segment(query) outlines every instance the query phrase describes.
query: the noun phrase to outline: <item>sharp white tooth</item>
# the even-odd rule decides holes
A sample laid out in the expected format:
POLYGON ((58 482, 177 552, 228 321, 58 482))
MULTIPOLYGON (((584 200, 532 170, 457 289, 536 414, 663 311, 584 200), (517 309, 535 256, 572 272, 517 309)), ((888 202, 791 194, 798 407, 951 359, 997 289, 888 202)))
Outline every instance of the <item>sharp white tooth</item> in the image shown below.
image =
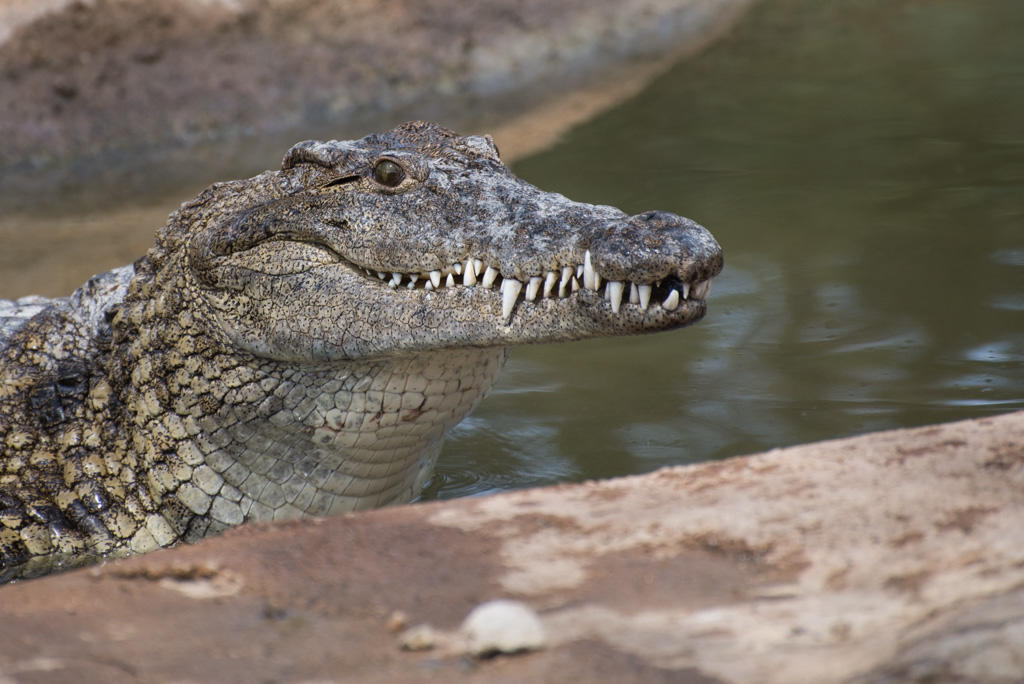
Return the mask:
POLYGON ((483 264, 482 260, 478 259, 473 259, 473 264, 475 272, 478 276, 483 272, 483 264))
POLYGON ((679 291, 673 288, 671 292, 666 298, 661 305, 665 310, 672 311, 678 307, 680 300, 679 291))
POLYGON ((502 283, 501 287, 502 299, 502 316, 505 321, 509 320, 517 298, 522 288, 522 283, 516 279, 510 278, 505 278, 502 283))
POLYGON ((410 277, 410 281, 406 288, 410 289, 414 289, 419 277, 417 274, 411 274, 410 277))
POLYGON ((538 276, 534 277, 531 277, 528 284, 527 284, 525 297, 527 301, 534 301, 540 290, 542 279, 538 276))
POLYGON ((463 266, 463 273, 471 273, 475 277, 479 275, 479 271, 477 270, 473 259, 467 258, 463 266))
POLYGON ((689 297, 690 291, 690 287, 689 283, 684 283, 682 287, 682 299, 687 300, 689 297))
POLYGON ((606 290, 606 295, 611 303, 611 307, 614 313, 618 313, 620 309, 624 288, 623 282, 619 281, 609 281, 606 290))
POLYGON ((639 297, 638 288, 636 284, 631 282, 630 287, 629 303, 634 304, 639 304, 639 297))
POLYGON ((595 272, 592 265, 590 250, 586 250, 585 255, 583 277, 584 286, 588 289, 594 290, 598 289, 595 283, 595 272))
POLYGON ((434 289, 433 284, 431 281, 427 281, 424 285, 424 290, 429 291, 434 289))
POLYGON ((553 271, 549 271, 546 276, 543 288, 543 297, 548 297, 552 296, 554 286, 558 279, 558 274, 553 271))
POLYGON ((580 285, 578 280, 575 275, 571 280, 571 291, 574 292, 578 291, 580 289, 580 285))
POLYGON ((576 274, 575 274, 577 278, 582 279, 584 272, 584 266, 579 264, 576 268, 576 274))
POLYGON ((571 266, 562 267, 559 285, 559 297, 563 297, 566 296, 566 289, 573 274, 574 270, 571 266))
POLYGON ((709 294, 711 287, 711 279, 697 283, 693 288, 693 294, 695 299, 704 299, 709 294))
POLYGON ((461 262, 452 265, 452 269, 456 275, 461 275, 462 273, 462 266, 461 262))
POLYGON ((383 280, 386 278, 386 274, 383 272, 377 272, 376 274, 379 279, 383 280))
POLYGON ((594 290, 599 290, 601 285, 602 281, 601 277, 595 272, 594 275, 594 290))
POLYGON ((487 266, 482 278, 481 283, 485 288, 491 288, 500 272, 491 266, 487 266))
POLYGON ((456 285, 453 273, 449 273, 446 278, 445 282, 445 286, 449 288, 453 287, 456 285))
POLYGON ((477 275, 471 259, 466 259, 465 266, 463 269, 463 285, 468 286, 474 286, 477 282, 477 275))
POLYGON ((438 270, 432 270, 429 274, 430 283, 431 282, 435 288, 440 287, 441 276, 441 272, 438 270))
POLYGON ((401 284, 403 276, 402 274, 397 272, 392 273, 391 283, 396 287, 401 284))
POLYGON ((391 289, 395 289, 399 286, 392 280, 389 280, 387 284, 391 289))
POLYGON ((638 287, 639 303, 642 309, 646 309, 648 306, 651 298, 652 288, 650 285, 640 285, 638 287))

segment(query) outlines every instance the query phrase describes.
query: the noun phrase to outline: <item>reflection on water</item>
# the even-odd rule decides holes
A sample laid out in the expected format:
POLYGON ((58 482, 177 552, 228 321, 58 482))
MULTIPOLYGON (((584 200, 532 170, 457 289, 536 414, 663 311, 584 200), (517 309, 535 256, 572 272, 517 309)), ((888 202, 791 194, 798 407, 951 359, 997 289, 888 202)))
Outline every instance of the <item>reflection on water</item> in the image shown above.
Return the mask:
POLYGON ((614 204, 633 212, 655 207, 682 213, 708 225, 725 248, 726 270, 715 282, 708 318, 695 327, 660 335, 516 349, 498 388, 450 439, 428 496, 448 497, 526 486, 631 473, 832 437, 1024 409, 1024 44, 1014 30, 1024 19, 1024 5, 1014 0, 917 2, 912 0, 764 0, 731 38, 697 60, 681 65, 633 101, 580 128, 555 149, 517 165, 517 172, 539 185, 582 200, 614 204))

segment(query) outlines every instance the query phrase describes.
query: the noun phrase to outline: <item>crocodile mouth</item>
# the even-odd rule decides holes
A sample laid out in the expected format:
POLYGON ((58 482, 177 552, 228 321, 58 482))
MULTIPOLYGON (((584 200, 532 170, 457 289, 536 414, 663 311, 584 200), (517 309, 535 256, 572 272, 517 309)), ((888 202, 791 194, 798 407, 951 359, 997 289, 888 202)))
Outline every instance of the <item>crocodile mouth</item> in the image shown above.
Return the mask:
POLYGON ((521 302, 535 302, 547 299, 567 299, 581 290, 588 290, 597 295, 612 312, 617 314, 629 307, 643 312, 656 307, 668 312, 676 311, 686 301, 704 301, 711 289, 712 278, 687 280, 674 273, 653 282, 612 281, 602 278, 591 265, 591 254, 589 250, 585 252, 584 263, 553 270, 522 280, 503 275, 497 267, 488 265, 482 259, 468 258, 443 269, 415 273, 376 271, 362 266, 363 271, 394 289, 437 291, 455 288, 482 288, 499 290, 502 302, 502 318, 507 323, 521 302))

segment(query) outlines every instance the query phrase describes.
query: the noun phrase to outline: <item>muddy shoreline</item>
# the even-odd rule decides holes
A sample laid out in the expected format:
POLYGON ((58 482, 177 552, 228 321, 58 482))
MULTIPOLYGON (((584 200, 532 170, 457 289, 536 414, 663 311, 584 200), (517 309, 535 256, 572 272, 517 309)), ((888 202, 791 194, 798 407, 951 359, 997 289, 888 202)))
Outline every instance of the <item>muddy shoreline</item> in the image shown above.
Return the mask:
MULTIPOLYGON (((157 4, 133 0, 56 1, 39 5, 21 0, 0 2, 0 140, 0 201, 39 193, 40 183, 67 191, 100 184, 115 201, 201 175, 220 179, 237 167, 266 166, 259 153, 268 141, 293 141, 308 137, 347 137, 412 118, 429 118, 463 130, 489 129, 553 105, 543 129, 569 125, 642 88, 660 68, 700 48, 727 29, 752 0, 574 0, 559 3, 498 1, 481 4, 462 4, 446 0, 337 1, 178 0, 157 4), (565 106, 566 93, 589 92, 582 107, 565 106), (229 148, 208 154, 202 149, 225 142, 229 148)), ((552 134, 522 126, 509 132, 506 147, 534 150, 550 142, 552 134)))

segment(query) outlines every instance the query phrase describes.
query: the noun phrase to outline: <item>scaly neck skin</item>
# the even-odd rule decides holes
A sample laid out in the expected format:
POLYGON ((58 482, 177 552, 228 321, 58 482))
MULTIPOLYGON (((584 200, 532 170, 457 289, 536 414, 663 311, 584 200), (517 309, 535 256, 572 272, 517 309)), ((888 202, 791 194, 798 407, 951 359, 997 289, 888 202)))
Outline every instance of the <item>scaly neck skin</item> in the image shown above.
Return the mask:
POLYGON ((149 511, 128 545, 135 553, 182 540, 192 541, 248 520, 275 520, 332 513, 412 501, 429 478, 445 433, 472 410, 493 384, 505 358, 504 347, 472 348, 397 355, 374 360, 315 363, 283 362, 260 358, 221 344, 201 321, 202 303, 188 296, 189 289, 141 285, 128 298, 117 325, 123 332, 117 364, 130 377, 123 402, 130 415, 131 439, 139 451, 139 508, 149 511))

